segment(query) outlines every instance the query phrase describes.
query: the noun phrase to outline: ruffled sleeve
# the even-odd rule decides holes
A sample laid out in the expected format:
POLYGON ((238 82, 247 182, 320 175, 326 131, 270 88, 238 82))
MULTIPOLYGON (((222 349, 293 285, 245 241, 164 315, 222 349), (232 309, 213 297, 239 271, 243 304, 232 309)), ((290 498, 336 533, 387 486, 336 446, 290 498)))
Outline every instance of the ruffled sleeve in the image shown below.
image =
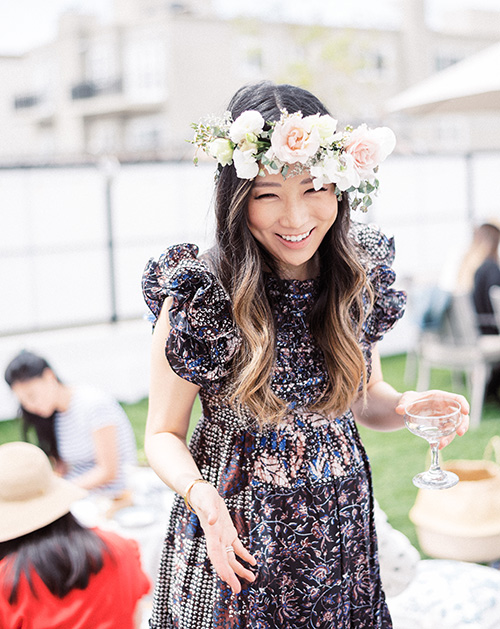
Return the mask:
POLYGON ((166 356, 173 370, 181 377, 197 385, 215 392, 219 391, 229 370, 229 364, 240 344, 240 337, 232 317, 232 310, 229 298, 223 287, 204 262, 197 259, 198 248, 191 244, 183 244, 168 248, 158 260, 150 259, 144 272, 142 283, 144 298, 152 314, 153 325, 155 324, 165 299, 169 296, 173 297, 173 302, 169 312, 171 331, 166 342, 166 356))
POLYGON ((361 259, 374 291, 374 301, 372 309, 365 321, 363 327, 363 341, 370 344, 381 340, 384 334, 388 332, 403 315, 406 303, 406 293, 391 288, 396 278, 395 273, 391 266, 394 260, 395 252, 394 239, 386 237, 376 226, 352 222, 351 234, 358 247, 361 259))

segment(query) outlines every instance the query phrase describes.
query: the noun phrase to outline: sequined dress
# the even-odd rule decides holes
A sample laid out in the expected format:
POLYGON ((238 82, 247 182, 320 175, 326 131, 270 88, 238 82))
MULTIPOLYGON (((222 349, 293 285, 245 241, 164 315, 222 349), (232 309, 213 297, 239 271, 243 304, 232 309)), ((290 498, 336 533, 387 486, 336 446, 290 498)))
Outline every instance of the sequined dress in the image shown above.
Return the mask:
MULTIPOLYGON (((170 314, 171 332, 166 344, 166 355, 175 373, 199 386, 203 413, 189 446, 204 478, 213 483, 225 500, 243 544, 257 560, 256 581, 250 585, 244 582, 241 594, 235 596, 217 576, 207 556, 204 534, 196 516, 187 510, 180 496, 174 502, 157 580, 150 626, 154 629, 299 629, 306 628, 365 629, 392 627, 380 582, 369 463, 350 410, 335 419, 307 409, 323 389, 327 378, 323 356, 310 334, 307 317, 319 291, 317 280, 283 280, 270 276, 267 281, 267 292, 276 322, 276 361, 271 385, 275 393, 288 402, 289 413, 276 429, 259 429, 251 417, 242 417, 226 402, 228 366, 240 343, 227 294, 203 261, 198 260, 195 245, 180 245, 169 249, 156 261, 151 259, 144 274, 143 292, 155 319, 166 296, 174 296, 170 314)), ((370 369, 371 348, 404 312, 405 295, 391 288, 395 275, 390 267, 394 254, 393 242, 374 227, 353 223, 351 233, 376 293, 375 305, 365 324, 360 342, 370 369)))

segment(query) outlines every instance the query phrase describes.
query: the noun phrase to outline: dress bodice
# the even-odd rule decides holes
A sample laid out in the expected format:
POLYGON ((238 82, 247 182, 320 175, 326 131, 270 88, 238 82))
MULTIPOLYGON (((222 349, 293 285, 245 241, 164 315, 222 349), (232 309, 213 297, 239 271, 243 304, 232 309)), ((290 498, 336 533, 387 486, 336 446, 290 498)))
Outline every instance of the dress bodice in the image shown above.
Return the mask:
MULTIPOLYGON (((155 322, 165 298, 170 295, 174 300, 169 312, 171 331, 166 346, 166 355, 173 369, 180 376, 213 393, 220 392, 230 371, 231 360, 241 344, 241 335, 233 319, 230 299, 220 282, 204 262, 197 258, 199 248, 189 243, 168 248, 158 261, 151 259, 146 268, 143 280, 143 291, 155 322)), ((274 316, 276 331, 276 348, 275 367, 271 384, 273 391, 293 408, 309 406, 325 389, 327 378, 324 358, 311 333, 308 323, 308 317, 319 294, 319 280, 285 280, 269 275, 266 279, 266 289, 274 316)), ((394 243, 374 227, 353 223, 351 235, 374 291, 374 304, 364 323, 360 343, 366 357, 368 372, 370 368, 370 346, 384 335, 404 313, 405 294, 391 288, 395 278, 391 265, 394 255, 394 243)))
POLYGON ((276 395, 287 402, 291 409, 310 406, 324 390, 327 380, 326 368, 323 355, 311 333, 308 318, 319 294, 319 285, 317 280, 286 280, 268 276, 266 282, 266 288, 273 312, 276 329, 275 367, 270 387, 276 395))

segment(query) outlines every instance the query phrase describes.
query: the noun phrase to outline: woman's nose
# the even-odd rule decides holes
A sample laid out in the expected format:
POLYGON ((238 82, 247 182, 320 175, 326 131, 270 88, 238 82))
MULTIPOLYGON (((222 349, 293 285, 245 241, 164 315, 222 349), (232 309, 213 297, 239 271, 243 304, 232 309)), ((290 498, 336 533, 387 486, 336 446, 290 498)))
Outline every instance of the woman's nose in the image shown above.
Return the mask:
POLYGON ((309 213, 306 203, 300 199, 294 199, 287 202, 285 206, 283 215, 281 219, 282 226, 294 229, 298 229, 305 226, 308 221, 309 213))

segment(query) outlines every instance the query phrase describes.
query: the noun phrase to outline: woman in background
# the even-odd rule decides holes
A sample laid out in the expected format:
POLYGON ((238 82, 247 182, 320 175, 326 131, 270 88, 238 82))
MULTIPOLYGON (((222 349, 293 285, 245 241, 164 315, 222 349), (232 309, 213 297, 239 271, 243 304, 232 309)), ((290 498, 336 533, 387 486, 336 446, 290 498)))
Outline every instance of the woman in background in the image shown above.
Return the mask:
POLYGON ((494 313, 489 294, 491 286, 500 285, 500 271, 498 253, 500 238, 500 229, 492 223, 484 223, 476 228, 471 244, 465 255, 459 271, 458 284, 459 290, 472 293, 479 329, 482 334, 498 334, 499 330, 496 324, 494 313))
POLYGON ((117 401, 93 387, 79 385, 70 387, 61 381, 45 359, 31 352, 23 351, 10 362, 5 371, 5 379, 20 403, 24 434, 27 440, 29 429, 33 427, 37 435, 39 445, 52 460, 56 471, 82 488, 100 493, 114 499, 120 499, 127 490, 127 467, 136 463, 136 444, 132 428, 127 416, 117 401))
MULTIPOLYGON (((476 228, 471 244, 465 256, 459 271, 459 290, 472 294, 478 328, 482 335, 498 335, 499 331, 489 293, 490 288, 495 285, 500 286, 500 270, 498 252, 500 240, 500 228, 492 222, 482 224, 476 228)), ((485 392, 485 396, 494 398, 500 404, 500 365, 496 364, 491 371, 485 392)))
POLYGON ((86 491, 55 475, 46 454, 35 445, 22 442, 14 442, 0 445, 0 627, 7 629, 47 629, 54 626, 60 629, 133 629, 139 627, 141 610, 137 603, 150 589, 149 579, 142 570, 137 542, 124 539, 114 533, 82 527, 70 512, 71 505, 86 495, 86 491))

